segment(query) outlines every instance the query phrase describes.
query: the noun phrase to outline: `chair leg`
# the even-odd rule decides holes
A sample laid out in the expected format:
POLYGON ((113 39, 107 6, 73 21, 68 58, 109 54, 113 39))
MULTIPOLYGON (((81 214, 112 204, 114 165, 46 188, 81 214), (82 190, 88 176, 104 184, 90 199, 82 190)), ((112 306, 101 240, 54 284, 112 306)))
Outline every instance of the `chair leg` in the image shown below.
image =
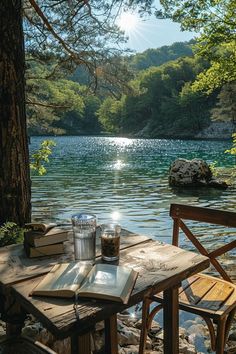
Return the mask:
POLYGON ((224 317, 219 320, 217 324, 217 328, 216 345, 216 354, 223 354, 224 352, 225 343, 225 339, 226 323, 227 317, 224 317))
POLYGON ((155 315, 162 309, 163 309, 163 305, 161 304, 156 306, 155 306, 150 313, 148 318, 147 327, 148 331, 151 327, 151 325, 155 315))
POLYGON ((203 317, 202 315, 202 317, 206 323, 209 331, 211 342, 211 348, 214 352, 215 351, 216 345, 216 337, 214 328, 213 323, 210 318, 207 317, 203 317))
POLYGON ((226 344, 226 340, 227 341, 230 329, 230 327, 234 318, 236 311, 236 309, 232 310, 229 314, 227 318, 226 324, 225 335, 225 343, 223 344, 226 344))
POLYGON ((142 324, 140 338, 139 350, 139 354, 144 354, 145 352, 146 343, 148 327, 148 323, 149 311, 150 303, 152 302, 149 298, 145 298, 143 301, 142 308, 142 324))

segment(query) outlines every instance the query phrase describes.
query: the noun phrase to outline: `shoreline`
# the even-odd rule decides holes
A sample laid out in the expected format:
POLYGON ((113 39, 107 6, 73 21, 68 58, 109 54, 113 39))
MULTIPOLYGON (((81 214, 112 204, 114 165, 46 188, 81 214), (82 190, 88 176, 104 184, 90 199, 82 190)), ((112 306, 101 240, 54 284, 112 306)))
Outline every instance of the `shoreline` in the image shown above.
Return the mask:
POLYGON ((68 137, 85 137, 103 138, 101 137, 108 138, 119 138, 143 140, 171 140, 196 141, 229 141, 229 142, 233 139, 229 138, 213 138, 187 137, 162 137, 164 136, 152 138, 154 137, 137 137, 129 135, 114 135, 110 134, 108 135, 104 135, 94 134, 96 135, 90 134, 79 134, 75 135, 75 134, 71 135, 69 134, 65 134, 63 135, 31 135, 30 134, 29 139, 34 138, 42 138, 46 137, 47 138, 68 137))

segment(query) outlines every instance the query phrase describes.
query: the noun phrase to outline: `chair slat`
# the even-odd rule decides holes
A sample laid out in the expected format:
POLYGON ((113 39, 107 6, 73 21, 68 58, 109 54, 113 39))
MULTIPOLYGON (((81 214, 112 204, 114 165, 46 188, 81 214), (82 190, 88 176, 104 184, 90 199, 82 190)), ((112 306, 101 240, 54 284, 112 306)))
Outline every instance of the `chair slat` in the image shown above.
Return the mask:
POLYGON ((179 298, 180 301, 188 304, 193 305, 198 304, 205 295, 214 287, 215 283, 215 281, 211 279, 199 278, 198 279, 198 280, 194 282, 188 287, 187 287, 180 293, 179 298))
POLYGON ((188 287, 194 282, 198 281, 199 277, 198 273, 197 275, 191 276, 193 277, 188 278, 183 281, 182 280, 181 287, 179 289, 179 294, 188 287))
POLYGON ((174 218, 180 218, 188 220, 194 220, 198 221, 211 223, 221 225, 232 227, 236 227, 236 216, 235 212, 224 211, 215 209, 204 208, 200 207, 196 207, 187 205, 175 204, 171 204, 170 211, 170 216, 174 218))
POLYGON ((211 258, 215 258, 220 256, 225 253, 226 253, 236 247, 236 240, 235 240, 231 242, 230 243, 223 246, 218 249, 213 251, 209 253, 209 257, 211 258))
POLYGON ((216 282, 213 288, 208 292, 206 294, 198 303, 197 305, 200 307, 207 308, 211 310, 215 310, 216 311, 220 309, 230 296, 233 293, 234 289, 233 287, 224 283, 218 282, 216 282))

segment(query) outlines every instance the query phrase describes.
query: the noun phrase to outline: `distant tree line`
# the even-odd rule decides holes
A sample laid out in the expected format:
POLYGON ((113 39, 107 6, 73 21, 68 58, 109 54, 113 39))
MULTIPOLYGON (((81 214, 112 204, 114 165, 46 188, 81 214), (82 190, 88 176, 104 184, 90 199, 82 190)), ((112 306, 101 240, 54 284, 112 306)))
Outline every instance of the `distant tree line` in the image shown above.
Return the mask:
POLYGON ((113 78, 112 82, 101 80, 98 85, 96 93, 91 92, 89 85, 90 78, 88 73, 79 66, 72 74, 60 77, 56 80, 41 80, 42 74, 46 76, 52 69, 38 64, 30 68, 27 83, 28 101, 31 103, 28 108, 28 127, 31 135, 75 134, 75 135, 108 133, 129 136, 148 137, 146 138, 163 137, 167 138, 180 137, 185 138, 194 137, 200 131, 209 125, 212 119, 229 120, 235 121, 235 82, 222 85, 222 89, 216 88, 209 91, 205 90, 197 90, 194 86, 198 77, 210 69, 210 61, 202 56, 194 55, 193 49, 196 44, 193 40, 189 42, 177 42, 170 46, 165 46, 155 49, 149 49, 142 53, 119 58, 124 64, 127 81, 125 85, 121 85, 113 78))

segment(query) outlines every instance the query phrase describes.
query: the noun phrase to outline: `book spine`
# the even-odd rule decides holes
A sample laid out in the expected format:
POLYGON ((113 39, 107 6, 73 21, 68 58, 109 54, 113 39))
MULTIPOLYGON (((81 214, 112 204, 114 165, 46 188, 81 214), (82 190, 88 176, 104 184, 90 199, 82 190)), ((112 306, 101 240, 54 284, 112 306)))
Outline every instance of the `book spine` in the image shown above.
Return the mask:
POLYGON ((53 255, 60 254, 64 253, 64 244, 62 243, 51 245, 39 247, 32 247, 30 246, 26 243, 24 243, 24 247, 26 254, 29 258, 40 257, 53 255))

